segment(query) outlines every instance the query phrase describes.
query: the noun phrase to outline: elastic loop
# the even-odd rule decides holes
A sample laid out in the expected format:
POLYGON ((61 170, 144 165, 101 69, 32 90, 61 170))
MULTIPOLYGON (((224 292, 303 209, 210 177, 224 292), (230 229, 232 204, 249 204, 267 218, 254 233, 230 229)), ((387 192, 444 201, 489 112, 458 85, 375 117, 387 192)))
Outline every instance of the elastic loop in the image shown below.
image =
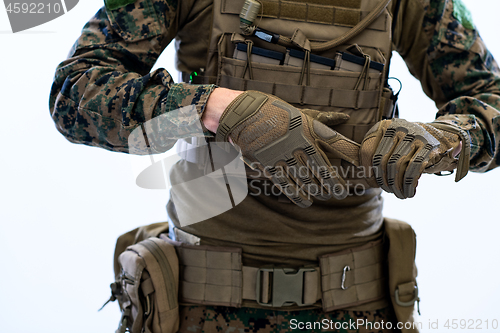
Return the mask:
POLYGON ((302 66, 301 74, 300 76, 299 85, 303 85, 303 82, 304 74, 306 74, 306 85, 309 86, 310 84, 310 51, 306 50, 305 49, 305 53, 304 60, 302 66))
POLYGON ((247 45, 247 58, 246 62, 245 67, 242 74, 242 78, 244 78, 247 70, 248 68, 249 76, 250 80, 253 80, 253 73, 251 60, 253 44, 253 41, 249 40, 245 40, 245 42, 247 45))

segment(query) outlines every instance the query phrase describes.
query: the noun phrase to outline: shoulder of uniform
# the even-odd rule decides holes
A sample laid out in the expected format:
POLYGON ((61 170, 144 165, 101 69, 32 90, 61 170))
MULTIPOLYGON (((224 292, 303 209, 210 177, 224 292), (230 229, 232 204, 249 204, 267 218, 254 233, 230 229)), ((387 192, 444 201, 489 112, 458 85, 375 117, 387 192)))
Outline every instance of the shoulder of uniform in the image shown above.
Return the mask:
POLYGON ((178 1, 174 0, 104 0, 105 4, 106 12, 113 29, 126 41, 135 41, 160 35, 168 23, 167 13, 173 14, 177 9, 177 5, 178 1))
POLYGON ((138 0, 107 0, 103 1, 105 2, 106 9, 111 10, 115 10, 124 7, 137 1, 138 0))

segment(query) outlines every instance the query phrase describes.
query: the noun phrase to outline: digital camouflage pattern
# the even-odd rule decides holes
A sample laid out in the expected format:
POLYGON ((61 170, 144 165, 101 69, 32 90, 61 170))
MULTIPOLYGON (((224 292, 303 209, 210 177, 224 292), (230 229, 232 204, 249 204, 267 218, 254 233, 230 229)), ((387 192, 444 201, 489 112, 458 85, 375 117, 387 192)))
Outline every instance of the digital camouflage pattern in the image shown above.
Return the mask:
POLYGON ((427 52, 431 71, 443 94, 448 103, 441 107, 437 115, 438 119, 462 126, 471 133, 471 158, 473 162, 471 166, 471 171, 486 171, 495 167, 500 163, 497 152, 497 148, 499 144, 500 98, 500 73, 497 63, 480 38, 479 34, 473 27, 472 19, 460 0, 452 1, 430 1, 423 27, 432 37, 427 52), (474 125, 474 117, 478 123, 474 125))
MULTIPOLYGON (((50 96, 51 113, 59 131, 70 141, 104 148, 115 151, 128 152, 128 137, 132 131, 143 123, 157 116, 188 105, 194 105, 201 115, 213 85, 192 85, 174 82, 169 73, 164 69, 149 72, 163 50, 179 31, 180 22, 177 17, 178 0, 150 0, 146 1, 108 1, 108 5, 115 9, 106 11, 104 7, 86 24, 68 59, 58 66, 50 96), (116 3, 126 4, 120 7, 116 3)), ((500 72, 496 63, 475 30, 461 2, 448 0, 402 0, 400 18, 394 40, 396 48, 406 60, 413 74, 422 81, 424 91, 434 99, 439 107, 438 117, 451 114, 456 115, 456 123, 474 121, 469 115, 474 115, 477 121, 470 132, 472 137, 472 159, 471 170, 476 171, 486 171, 500 164, 497 149, 499 144, 500 72), (410 48, 403 42, 403 37, 414 42, 410 48), (426 53, 413 49, 417 46, 426 48, 426 53), (422 29, 415 29, 415 19, 421 20, 418 24, 422 29), (466 21, 465 26, 460 23, 466 21)), ((185 118, 179 112, 179 118, 162 124, 162 132, 169 143, 162 148, 167 150, 175 143, 176 138, 189 136, 191 124, 199 119, 191 115, 185 118)))
MULTIPOLYGON (((108 10, 104 7, 87 23, 70 53, 70 57, 58 66, 50 96, 50 110, 58 130, 70 141, 128 153, 128 137, 134 129, 152 118, 188 105, 194 105, 200 115, 203 111, 207 100, 214 86, 175 83, 166 69, 150 70, 163 50, 180 31, 179 27, 183 25, 178 16, 179 0, 115 1, 107 0, 108 10)), ((403 56, 413 74, 421 80, 425 92, 435 100, 440 109, 437 116, 454 115, 456 124, 469 123, 474 129, 470 131, 472 139, 472 170, 484 172, 497 166, 500 162, 497 151, 499 143, 500 73, 498 66, 474 28, 469 14, 459 0, 402 0, 394 42, 396 50, 403 56)), ((177 138, 190 136, 193 124, 199 117, 177 113, 175 119, 162 123, 161 131, 167 144, 162 146, 163 151, 171 147, 177 138)))
MULTIPOLYGON (((192 17, 184 12, 179 15, 179 7, 191 8, 193 3, 210 0, 138 0, 132 3, 128 1, 111 1, 107 3, 126 5, 103 7, 85 26, 69 55, 57 68, 50 96, 50 112, 58 130, 70 141, 122 152, 129 152, 128 139, 132 132, 149 120, 161 115, 170 114, 156 131, 165 138, 161 146, 164 151, 172 147, 177 138, 190 136, 214 86, 176 83, 164 68, 149 72, 163 50, 177 36, 189 38, 189 33, 183 27, 193 27, 192 17), (197 113, 174 112, 180 108, 193 106, 197 113)), ((472 138, 472 151, 471 170, 483 172, 500 165, 498 150, 500 139, 500 70, 463 9, 455 10, 456 0, 402 0, 393 40, 394 47, 404 58, 410 70, 421 82, 425 93, 435 101, 438 108, 437 118, 468 128, 472 138)), ((232 319, 233 331, 244 332, 255 328, 256 323, 249 314, 257 317, 259 323, 265 322, 267 314, 257 309, 208 308, 206 313, 188 315, 185 308, 180 317, 200 318, 199 323, 192 323, 186 330, 201 331, 203 325, 218 325, 232 319), (237 315, 237 311, 247 311, 246 315, 237 315)), ((283 251, 305 256, 316 252, 296 250, 301 244, 315 250, 323 236, 332 236, 323 230, 315 233, 314 244, 279 243, 283 251)), ((266 207, 266 213, 278 216, 293 215, 301 223, 312 217, 301 217, 312 214, 294 211, 294 207, 283 207, 274 202, 266 207)), ((269 319, 269 329, 278 330, 277 323, 287 325, 288 320, 283 311, 269 319)), ((255 242, 241 243, 245 253, 254 252, 254 258, 272 257, 256 251, 255 242)), ((368 314, 340 311, 336 313, 339 320, 368 314)), ((252 232, 259 233, 260 229, 253 224, 240 232, 251 239, 252 232)), ((376 212, 381 209, 381 202, 371 204, 362 208, 376 212)), ((335 213, 337 219, 343 218, 341 206, 335 213)), ((195 35, 204 44, 206 35, 195 35)), ((379 312, 372 312, 373 318, 384 315, 379 312)), ((248 217, 260 212, 253 212, 239 216, 248 217)), ((221 223, 221 229, 233 225, 221 223)), ((265 236, 275 236, 268 229, 265 236)), ((249 226, 239 221, 240 228, 249 226)), ((322 314, 308 314, 309 318, 322 314)), ((396 8, 394 0, 390 10, 396 8)), ((431 119, 420 119, 427 123, 431 119)), ((207 12, 206 21, 211 19, 207 12)))
POLYGON ((179 332, 199 333, 204 332, 253 332, 257 333, 292 332, 318 332, 335 331, 341 333, 366 333, 373 332, 382 333, 399 331, 395 329, 386 329, 388 321, 396 328, 397 323, 391 308, 371 311, 336 311, 326 314, 319 310, 291 311, 271 311, 254 308, 236 308, 213 306, 188 306, 180 308, 180 324, 179 332))
MULTIPOLYGON (((50 97, 51 113, 59 131, 70 141, 122 152, 128 152, 128 138, 135 128, 155 117, 184 106, 194 105, 200 115, 203 110, 213 85, 192 85, 181 83, 175 83, 169 73, 163 68, 150 73, 150 70, 163 50, 174 37, 173 33, 161 35, 159 31, 165 31, 168 27, 168 23, 160 26, 159 22, 169 22, 176 9, 176 2, 155 1, 153 8, 149 7, 145 10, 138 10, 142 6, 139 1, 111 12, 114 22, 112 26, 104 8, 100 9, 97 13, 84 27, 81 35, 70 52, 71 57, 59 65, 57 69, 50 97), (133 11, 135 16, 129 15, 133 11)), ((195 123, 199 123, 199 117, 190 113, 185 117, 178 117, 169 121, 163 121, 160 130, 168 144, 162 145, 164 151, 170 149, 179 137, 190 137, 197 133, 195 123)))
MULTIPOLYGON (((130 152, 129 135, 148 121, 161 115, 167 115, 155 128, 161 148, 153 152, 162 152, 172 147, 178 138, 189 137, 200 132, 197 123, 215 86, 176 83, 165 69, 150 71, 161 53, 175 37, 194 38, 184 27, 206 26, 206 22, 188 21, 199 16, 180 13, 179 8, 194 8, 193 3, 211 0, 122 0, 106 0, 108 10, 104 7, 85 25, 68 58, 57 67, 50 95, 50 112, 58 130, 70 141, 120 152, 130 152), (197 112, 177 112, 186 107, 197 112)), ((438 108, 438 119, 458 125, 469 130, 472 139, 471 170, 483 172, 500 165, 498 150, 500 139, 500 70, 460 2, 456 0, 402 0, 393 39, 394 49, 403 56, 411 72, 421 81, 424 92, 435 101, 438 108)), ((362 318, 369 321, 392 320, 392 315, 384 311, 338 311, 325 315, 319 310, 295 312, 268 312, 263 309, 214 307, 183 307, 181 311, 181 332, 188 332, 276 332, 291 331, 289 324, 292 318, 305 322, 313 322, 328 318, 337 322, 362 318)), ((316 250, 323 246, 343 244, 336 239, 344 234, 308 229, 301 234, 315 236, 295 243, 274 242, 277 254, 272 257, 258 242, 269 242, 271 230, 263 237, 258 224, 235 221, 234 216, 220 220, 219 237, 226 229, 232 232, 227 238, 234 241, 234 225, 239 224, 239 245, 256 260, 265 256, 270 263, 278 258, 292 264, 296 260, 310 260, 309 256, 317 258, 316 250)), ((278 237, 283 237, 283 230, 300 230, 292 227, 301 224, 315 225, 328 219, 320 217, 308 224, 315 214, 270 201, 269 205, 262 204, 247 214, 243 205, 236 206, 236 215, 245 218, 259 214, 275 214, 272 220, 291 227, 278 230, 278 237), (296 225, 287 220, 286 216, 295 216, 296 225)), ((341 221, 351 222, 360 215, 352 214, 357 208, 353 203, 352 211, 337 206, 334 214, 325 208, 321 213, 335 216, 338 221, 329 224, 345 225, 341 221)), ((372 216, 374 226, 379 217, 382 203, 372 191, 374 200, 360 208, 372 216)), ((205 227, 207 236, 214 232, 210 224, 198 223, 194 233, 203 238, 200 228, 205 227)), ((208 34, 195 34, 200 43, 207 43, 208 34)), ((356 332, 359 330, 338 330, 342 332, 356 332)), ((207 11, 205 20, 212 19, 207 11)), ((394 0, 390 10, 396 8, 394 0)), ((197 58, 207 58, 196 53, 197 58)), ((431 119, 420 119, 427 123, 431 119)))

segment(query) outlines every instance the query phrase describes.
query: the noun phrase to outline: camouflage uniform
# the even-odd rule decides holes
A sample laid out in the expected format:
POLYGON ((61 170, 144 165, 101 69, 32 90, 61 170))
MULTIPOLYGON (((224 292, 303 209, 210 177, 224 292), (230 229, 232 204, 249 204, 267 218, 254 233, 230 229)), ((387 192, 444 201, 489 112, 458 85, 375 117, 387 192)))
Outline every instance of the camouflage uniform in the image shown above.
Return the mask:
MULTIPOLYGON (((175 0, 121 1, 107 0, 107 7, 98 11, 85 27, 70 53, 70 57, 58 66, 50 96, 51 114, 59 131, 70 141, 99 147, 114 151, 129 152, 128 139, 132 131, 149 120, 185 106, 193 106, 202 115, 209 96, 214 89, 214 85, 195 85, 175 83, 166 69, 150 70, 163 50, 175 37, 208 39, 208 32, 189 37, 184 27, 190 26, 192 17, 185 12, 180 13, 182 3, 175 0)), ((435 101, 439 109, 437 116, 442 120, 459 124, 468 129, 472 139, 471 171, 483 172, 493 169, 500 163, 497 150, 500 139, 500 69, 487 49, 459 0, 402 0, 393 40, 394 49, 402 55, 411 71, 421 82, 425 93, 435 101)), ((171 117, 157 130, 161 134, 162 152, 172 147, 178 138, 191 137, 195 131, 196 116, 173 113, 176 117, 171 117)), ((184 316, 191 311, 188 318, 203 318, 204 325, 219 325, 235 317, 246 318, 237 309, 183 308, 184 316)), ((240 319, 233 329, 243 326, 250 330, 259 322, 268 320, 269 329, 278 331, 279 322, 283 323, 287 315, 259 310, 254 310, 256 319, 240 319)), ((391 318, 390 313, 373 315, 374 311, 337 311, 329 316, 345 318, 363 318, 369 315, 391 318)), ((316 321, 318 314, 307 310, 308 321, 316 321)), ((185 72, 193 71, 180 61, 180 69, 185 72)), ((206 55, 202 52, 191 56, 206 60, 206 55)), ((192 330, 201 330, 202 322, 196 323, 192 330)), ((191 331, 187 321, 180 325, 191 331)), ((396 7, 394 0, 391 6, 393 13, 396 7)), ((381 209, 381 202, 372 209, 381 209)))
POLYGON ((180 313, 181 323, 179 332, 231 332, 235 331, 246 332, 262 332, 266 333, 279 332, 292 332, 296 331, 309 332, 317 332, 336 331, 344 333, 395 332, 390 327, 396 327, 394 314, 388 309, 369 311, 336 311, 326 314, 320 310, 302 311, 271 311, 260 309, 250 308, 206 307, 197 306, 182 308, 180 313), (392 322, 387 325, 387 321, 392 322))
MULTIPOLYGON (((115 31, 103 7, 85 26, 81 35, 70 52, 70 57, 58 66, 50 96, 51 115, 59 131, 70 141, 100 147, 114 151, 128 152, 128 137, 133 130, 150 119, 183 106, 192 105, 201 113, 214 86, 176 83, 164 68, 148 73, 163 50, 179 32, 178 1, 151 0, 154 11, 149 10, 150 17, 132 17, 126 12, 140 5, 140 1, 122 7, 115 23, 129 30, 130 34, 145 37, 135 42, 127 42, 115 31), (151 24, 141 25, 141 20, 155 21, 154 32, 151 24)), ((399 16, 403 17, 404 25, 397 25, 394 34, 394 47, 406 61, 413 75, 421 80, 424 90, 436 103, 439 108, 438 117, 447 115, 449 121, 465 124, 471 119, 466 115, 476 115, 477 127, 470 131, 472 138, 471 171, 483 172, 498 166, 496 149, 499 143, 500 71, 493 57, 487 49, 466 13, 456 9, 460 1, 442 0, 438 1, 402 0, 399 16)), ((195 119, 178 117, 166 125, 163 134, 170 144, 163 146, 166 151, 175 143, 176 139, 191 136, 189 129, 195 119)))

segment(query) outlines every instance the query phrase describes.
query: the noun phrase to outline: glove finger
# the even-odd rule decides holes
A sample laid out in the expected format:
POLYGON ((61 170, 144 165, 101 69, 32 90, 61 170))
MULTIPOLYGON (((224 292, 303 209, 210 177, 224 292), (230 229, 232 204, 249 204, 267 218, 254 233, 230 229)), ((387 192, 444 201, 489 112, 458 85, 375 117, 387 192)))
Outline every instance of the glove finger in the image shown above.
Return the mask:
POLYGON ((300 170, 299 174, 302 178, 302 181, 306 184, 312 185, 311 194, 314 189, 317 192, 313 195, 316 199, 323 200, 328 200, 332 198, 332 195, 330 190, 321 179, 322 176, 318 176, 317 174, 323 174, 327 179, 330 175, 330 168, 325 166, 316 173, 313 172, 314 167, 311 166, 308 159, 308 155, 303 151, 295 151, 296 158, 300 164, 300 170))
POLYGON ((340 176, 337 171, 330 167, 329 163, 327 163, 325 159, 319 152, 315 151, 316 152, 312 154, 308 154, 306 164, 309 168, 321 186, 330 194, 337 199, 343 199, 347 197, 348 193, 345 181, 340 176))
POLYGON ((305 157, 308 159, 307 164, 310 168, 322 186, 337 199, 344 199, 348 194, 348 190, 347 185, 343 178, 339 175, 338 171, 331 166, 327 153, 329 153, 330 157, 343 159, 354 165, 359 165, 359 144, 347 138, 316 120, 312 120, 309 124, 309 128, 315 144, 315 146, 310 146, 303 150, 309 155, 305 157))
POLYGON ((316 119, 322 123, 328 126, 333 126, 345 123, 346 122, 350 119, 350 115, 340 112, 323 112, 318 115, 316 119))
POLYGON ((323 200, 327 200, 331 198, 331 196, 321 188, 320 184, 314 179, 314 175, 312 174, 307 166, 302 163, 300 158, 293 157, 285 161, 281 161, 276 164, 286 170, 288 178, 292 179, 297 185, 303 191, 308 194, 308 198, 313 197, 317 199, 323 200))
POLYGON ((305 191, 310 194, 315 198, 323 201, 331 199, 332 195, 329 190, 325 188, 323 183, 321 181, 311 170, 308 165, 307 158, 304 157, 302 152, 302 154, 298 154, 297 159, 300 163, 299 170, 297 177, 300 177, 300 183, 303 184, 305 191))
POLYGON ((314 119, 315 119, 328 126, 333 126, 341 124, 347 122, 351 117, 347 114, 342 112, 328 111, 321 111, 309 109, 302 109, 301 111, 305 114, 314 119))
POLYGON ((389 127, 384 134, 377 148, 373 157, 372 164, 374 168, 375 178, 377 183, 383 190, 387 192, 392 193, 392 189, 388 184, 386 172, 386 168, 387 162, 392 153, 397 145, 399 141, 396 135, 396 129, 389 127))
POLYGON ((301 112, 305 114, 314 119, 319 115, 320 111, 311 109, 301 109, 301 112))
POLYGON ((405 199, 404 190, 404 178, 406 167, 408 164, 416 149, 414 144, 415 140, 415 136, 411 135, 406 135, 402 141, 398 144, 393 153, 390 157, 387 164, 387 180, 388 184, 392 191, 397 197, 401 199, 405 199))
POLYGON ((302 208, 306 208, 312 205, 312 202, 308 196, 304 192, 292 179, 288 177, 287 172, 280 165, 275 167, 267 169, 271 176, 271 180, 280 191, 288 197, 291 201, 297 205, 302 208))
POLYGON ((427 163, 428 158, 430 154, 434 148, 431 144, 427 144, 421 148, 410 162, 404 176, 404 195, 406 198, 410 198, 414 196, 416 192, 416 188, 418 184, 418 180, 423 172, 427 163))

